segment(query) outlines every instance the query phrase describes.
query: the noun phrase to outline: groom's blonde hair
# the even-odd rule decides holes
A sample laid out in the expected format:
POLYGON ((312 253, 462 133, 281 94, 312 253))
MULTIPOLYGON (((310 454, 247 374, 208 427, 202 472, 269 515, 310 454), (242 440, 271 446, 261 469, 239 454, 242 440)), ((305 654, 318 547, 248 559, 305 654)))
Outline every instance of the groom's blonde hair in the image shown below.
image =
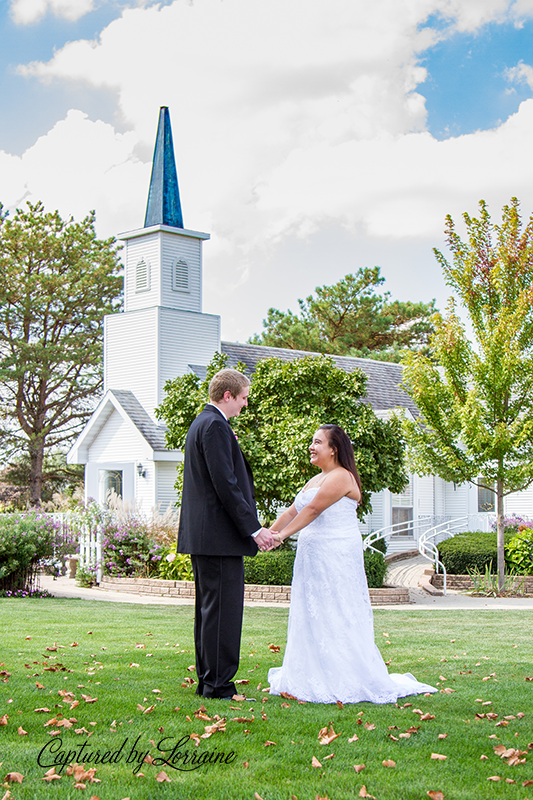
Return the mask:
POLYGON ((221 402, 226 391, 230 391, 233 398, 236 398, 244 388, 250 385, 250 381, 247 376, 234 369, 226 368, 215 374, 209 385, 209 399, 213 402, 221 402))

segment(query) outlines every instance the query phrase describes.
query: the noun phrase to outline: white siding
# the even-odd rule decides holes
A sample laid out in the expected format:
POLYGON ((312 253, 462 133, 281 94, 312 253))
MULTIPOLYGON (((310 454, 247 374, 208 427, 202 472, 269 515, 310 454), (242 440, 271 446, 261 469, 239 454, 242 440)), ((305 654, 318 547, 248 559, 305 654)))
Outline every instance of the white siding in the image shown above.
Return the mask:
POLYGON ((533 487, 529 487, 526 491, 512 493, 504 499, 505 514, 514 514, 532 519, 533 519, 533 487))
POLYGON ((151 415, 157 403, 157 389, 158 385, 157 366, 158 361, 157 356, 158 312, 157 308, 106 316, 104 322, 104 391, 111 389, 130 390, 151 415))
POLYGON ((461 485, 445 483, 445 514, 454 517, 462 517, 469 513, 468 503, 469 485, 465 483, 461 485))
POLYGON ((434 490, 435 494, 434 505, 434 511, 435 515, 440 516, 445 514, 445 502, 446 482, 439 477, 434 476, 434 490))
POLYGON ((167 308, 158 309, 159 317, 159 358, 158 403, 162 401, 164 394, 164 385, 166 381, 189 372, 189 364, 207 365, 211 360, 215 352, 220 349, 220 317, 214 315, 200 314, 167 308))
POLYGON ((175 508, 175 504, 177 499, 176 491, 174 485, 176 478, 176 474, 177 462, 155 462, 156 476, 156 506, 158 506, 161 513, 164 513, 168 507, 175 508))
POLYGON ((413 514, 414 518, 427 515, 432 515, 434 512, 434 481, 433 476, 413 476, 415 484, 416 507, 413 514))
POLYGON ((114 411, 109 417, 96 438, 88 449, 87 462, 128 462, 141 460, 148 457, 150 452, 148 444, 132 424, 126 422, 118 412, 114 411))
POLYGON ((384 520, 385 516, 385 504, 386 500, 390 500, 390 496, 388 492, 383 491, 378 493, 372 493, 371 497, 372 513, 366 516, 363 522, 360 522, 361 533, 365 535, 371 532, 379 530, 387 524, 384 520))
POLYGON ((156 495, 156 467, 153 461, 144 459, 138 454, 136 463, 141 463, 145 474, 144 476, 140 476, 136 468, 134 473, 135 481, 135 500, 136 506, 145 514, 149 513, 156 505, 155 499, 156 495))
POLYGON ((158 305, 160 294, 160 252, 161 248, 160 233, 152 233, 127 241, 125 249, 124 292, 124 312, 133 311, 158 305), (150 266, 150 291, 136 292, 136 266, 142 259, 150 266))
POLYGON ((161 233, 162 238, 161 245, 161 286, 160 305, 170 308, 174 308, 196 312, 202 312, 202 275, 201 252, 201 241, 190 237, 161 233), (186 261, 189 268, 189 292, 175 292, 172 287, 172 268, 177 259, 182 259, 186 261))

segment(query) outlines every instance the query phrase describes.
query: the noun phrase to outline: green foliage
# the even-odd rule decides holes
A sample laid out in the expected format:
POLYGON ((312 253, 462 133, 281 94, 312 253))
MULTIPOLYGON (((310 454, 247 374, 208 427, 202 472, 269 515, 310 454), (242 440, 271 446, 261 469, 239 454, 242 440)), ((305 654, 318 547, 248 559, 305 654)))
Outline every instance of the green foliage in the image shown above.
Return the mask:
POLYGON ((17 210, 12 220, 0 212, 0 383, 3 405, 2 445, 11 452, 24 450, 30 455, 29 496, 31 505, 39 505, 41 498, 44 453, 72 440, 80 431, 91 412, 90 402, 102 387, 102 316, 119 310, 122 287, 121 267, 114 239, 98 240, 94 228, 94 212, 79 223, 61 218, 58 212, 47 213, 41 203, 28 204, 28 211, 17 210))
MULTIPOLYGON (((407 480, 403 467, 403 448, 398 421, 380 421, 369 405, 362 402, 367 377, 359 370, 349 373, 337 368, 331 358, 310 356, 292 361, 270 358, 260 360, 253 375, 248 407, 232 423, 240 444, 253 470, 258 510, 267 523, 276 518, 278 508, 292 504, 296 492, 317 472, 309 461, 308 447, 313 435, 320 424, 327 422, 341 425, 352 440, 363 487, 363 499, 358 511, 361 517, 370 510, 370 495, 388 486, 393 492, 400 492, 407 480)), ((155 413, 167 423, 167 445, 172 448, 183 448, 188 428, 206 401, 208 384, 212 375, 226 364, 226 357, 217 354, 208 371, 208 378, 202 382, 191 373, 165 384, 166 397, 155 413)))
POLYGON ((376 288, 384 283, 379 267, 359 269, 356 274, 348 274, 335 285, 315 288, 316 296, 311 295, 304 300, 299 300, 300 316, 294 315, 291 311, 283 312, 273 308, 269 309, 267 319, 263 321, 265 330, 251 339, 252 343, 257 344, 326 353, 369 357, 398 362, 404 348, 427 351, 428 338, 432 330, 431 317, 435 311, 434 300, 430 303, 390 301, 390 293, 376 294, 376 288))
POLYGON ((477 570, 484 571, 485 567, 492 563, 496 564, 497 550, 497 532, 484 532, 478 531, 460 533, 438 544, 439 556, 447 571, 452 574, 468 574, 469 570, 477 570))
POLYGON ((506 547, 506 562, 521 575, 533 575, 533 528, 527 528, 516 533, 506 547))
MULTIPOLYGON (((67 502, 83 488, 84 474, 84 466, 80 464, 67 464, 65 454, 58 452, 44 454, 42 469, 42 483, 41 500, 43 504, 48 504, 53 506, 55 497, 60 494, 63 502, 67 502)), ((0 481, 12 490, 5 493, 4 508, 25 510, 30 498, 31 474, 31 460, 29 452, 22 452, 14 457, 0 474, 0 481)), ((0 493, 0 501, 2 501, 4 493, 0 493)))
POLYGON ((78 562, 76 573, 76 581, 79 586, 89 588, 96 584, 96 576, 97 566, 88 566, 78 562))
POLYGON ((159 561, 158 578, 169 580, 178 580, 193 581, 194 579, 190 555, 186 554, 177 553, 177 543, 175 542, 161 552, 161 560, 159 561))
POLYGON ((381 588, 383 585, 383 581, 388 568, 384 558, 380 553, 376 553, 370 550, 364 550, 364 566, 369 588, 381 588))
POLYGON ((508 576, 505 587, 505 591, 500 591, 498 584, 497 574, 493 574, 492 561, 486 566, 483 574, 477 567, 467 571, 474 584, 474 590, 468 594, 494 597, 520 594, 524 595, 524 578, 511 571, 508 576))
POLYGON ((57 525, 49 518, 39 513, 30 512, 22 514, 0 514, 0 589, 19 590, 26 590, 30 588, 33 578, 33 573, 39 560, 53 557, 57 533, 57 525))
POLYGON ((477 483, 481 474, 488 489, 496 485, 497 509, 499 522, 498 567, 501 589, 504 581, 503 498, 505 494, 525 489, 533 482, 533 215, 523 230, 517 198, 503 208, 501 225, 492 224, 485 202, 481 200, 479 219, 463 214, 467 230, 467 242, 461 240, 449 215, 446 221, 447 245, 454 259, 451 265, 439 251, 434 250, 449 286, 456 292, 470 322, 474 341, 469 340, 454 299, 450 299, 446 316, 435 314, 435 333, 431 338, 433 361, 421 354, 407 353, 404 360, 405 388, 417 405, 421 415, 415 420, 405 420, 404 430, 413 470, 420 474, 436 474, 447 481, 461 484, 467 481, 477 483))
POLYGON ((163 547, 153 541, 150 528, 139 519, 129 519, 121 522, 114 519, 109 519, 102 531, 102 565, 104 574, 116 577, 153 577, 158 569, 163 547))
POLYGON ((244 565, 245 583, 250 584, 273 585, 291 585, 296 550, 286 543, 284 545, 271 551, 263 552, 254 557, 244 556, 244 565))

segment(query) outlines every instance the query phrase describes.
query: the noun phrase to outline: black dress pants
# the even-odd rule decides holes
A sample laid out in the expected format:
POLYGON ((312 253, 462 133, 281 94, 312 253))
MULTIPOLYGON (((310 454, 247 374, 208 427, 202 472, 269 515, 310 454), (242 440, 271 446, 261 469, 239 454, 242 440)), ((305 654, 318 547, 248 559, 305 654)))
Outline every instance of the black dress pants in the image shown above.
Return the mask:
POLYGON ((191 555, 196 591, 194 632, 195 640, 196 666, 198 681, 196 693, 210 698, 230 697, 237 692, 232 679, 238 670, 239 664, 244 594, 244 569, 242 556, 213 556, 191 555))

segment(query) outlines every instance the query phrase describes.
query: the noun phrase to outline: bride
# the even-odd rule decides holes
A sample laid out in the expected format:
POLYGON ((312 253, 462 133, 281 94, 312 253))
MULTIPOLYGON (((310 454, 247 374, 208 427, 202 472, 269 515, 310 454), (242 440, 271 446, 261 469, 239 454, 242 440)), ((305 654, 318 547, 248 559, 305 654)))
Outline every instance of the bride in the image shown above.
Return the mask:
POLYGON ((299 531, 291 594, 287 642, 282 667, 269 669, 270 693, 276 695, 285 692, 305 701, 322 703, 393 702, 406 695, 438 691, 433 687, 419 682, 410 674, 390 674, 374 641, 373 619, 364 567, 362 541, 357 522, 356 510, 361 498, 361 485, 350 440, 341 427, 328 424, 318 428, 310 446, 311 463, 322 470, 298 494, 293 505, 281 515, 271 529, 278 543, 299 531))

